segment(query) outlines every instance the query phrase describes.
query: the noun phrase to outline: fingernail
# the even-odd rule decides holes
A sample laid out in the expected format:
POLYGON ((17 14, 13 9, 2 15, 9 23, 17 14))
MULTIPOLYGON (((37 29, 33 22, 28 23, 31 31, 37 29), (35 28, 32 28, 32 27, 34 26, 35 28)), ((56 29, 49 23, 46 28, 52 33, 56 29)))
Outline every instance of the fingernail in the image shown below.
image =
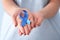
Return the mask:
POLYGON ((17 26, 16 24, 15 27, 17 26))
POLYGON ((26 35, 26 33, 23 34, 26 35))
POLYGON ((29 35, 29 33, 26 33, 26 35, 29 35))
POLYGON ((20 36, 22 35, 20 34, 19 34, 20 36))
POLYGON ((30 33, 26 34, 26 35, 30 35, 28 34, 30 33))

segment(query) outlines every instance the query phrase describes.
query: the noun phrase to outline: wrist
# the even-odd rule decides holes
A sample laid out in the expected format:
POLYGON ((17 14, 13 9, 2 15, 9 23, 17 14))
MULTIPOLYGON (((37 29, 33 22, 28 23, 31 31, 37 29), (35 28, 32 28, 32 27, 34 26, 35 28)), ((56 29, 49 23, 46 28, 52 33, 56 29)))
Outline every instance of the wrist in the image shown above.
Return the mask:
POLYGON ((18 14, 19 12, 20 14, 21 8, 17 7, 15 7, 13 8, 12 9, 9 14, 11 15, 9 16, 14 16, 18 14))
POLYGON ((44 20, 45 18, 42 12, 38 12, 38 17, 39 15, 40 19, 44 20))

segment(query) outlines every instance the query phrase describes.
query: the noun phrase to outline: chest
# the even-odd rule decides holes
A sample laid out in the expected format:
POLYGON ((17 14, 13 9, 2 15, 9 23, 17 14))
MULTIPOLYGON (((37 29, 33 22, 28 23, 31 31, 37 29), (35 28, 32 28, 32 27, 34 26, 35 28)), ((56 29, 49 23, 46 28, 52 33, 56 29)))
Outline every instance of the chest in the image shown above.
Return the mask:
POLYGON ((17 4, 21 7, 23 8, 27 8, 31 10, 32 11, 37 11, 45 6, 49 1, 50 0, 16 0, 17 4))

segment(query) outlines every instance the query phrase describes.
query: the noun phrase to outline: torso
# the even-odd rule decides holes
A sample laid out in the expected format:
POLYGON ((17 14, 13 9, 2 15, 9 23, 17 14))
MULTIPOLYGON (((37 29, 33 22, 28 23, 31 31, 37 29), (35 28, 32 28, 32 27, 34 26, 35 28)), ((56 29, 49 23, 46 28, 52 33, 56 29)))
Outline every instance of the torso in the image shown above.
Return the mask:
POLYGON ((37 11, 43 8, 48 2, 48 0, 21 0, 21 3, 20 0, 17 0, 18 5, 23 8, 26 8, 32 11, 37 11))

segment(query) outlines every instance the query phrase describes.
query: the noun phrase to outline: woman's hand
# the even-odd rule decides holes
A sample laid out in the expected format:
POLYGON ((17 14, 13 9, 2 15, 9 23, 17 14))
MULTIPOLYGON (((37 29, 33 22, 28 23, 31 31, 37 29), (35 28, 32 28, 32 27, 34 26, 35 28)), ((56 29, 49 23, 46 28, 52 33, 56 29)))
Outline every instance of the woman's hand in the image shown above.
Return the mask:
POLYGON ((33 12, 34 20, 34 26, 36 27, 40 26, 42 22, 44 19, 44 18, 39 12, 35 12, 34 14, 33 12))
POLYGON ((15 9, 11 9, 13 10, 9 12, 11 14, 9 14, 11 17, 13 21, 13 23, 15 26, 15 28, 18 24, 16 19, 17 19, 18 14, 22 13, 22 9, 20 8, 13 8, 15 9))
POLYGON ((29 10, 22 8, 13 8, 9 13, 9 14, 12 18, 14 25, 18 27, 19 34, 21 35, 22 34, 26 34, 26 35, 30 33, 30 32, 34 26, 33 18, 32 14, 29 10), (22 27, 21 25, 21 21, 22 21, 19 17, 18 15, 24 12, 21 10, 26 10, 28 13, 28 17, 29 15, 28 19, 32 22, 31 23, 30 25, 25 25, 25 27, 22 27))
POLYGON ((28 13, 28 18, 31 22, 29 26, 29 24, 26 24, 23 28, 21 25, 22 20, 20 20, 19 16, 17 17, 18 29, 19 34, 22 35, 22 34, 27 35, 31 32, 32 28, 34 28, 34 21, 32 13, 27 9, 22 8, 22 10, 26 10, 28 13))

